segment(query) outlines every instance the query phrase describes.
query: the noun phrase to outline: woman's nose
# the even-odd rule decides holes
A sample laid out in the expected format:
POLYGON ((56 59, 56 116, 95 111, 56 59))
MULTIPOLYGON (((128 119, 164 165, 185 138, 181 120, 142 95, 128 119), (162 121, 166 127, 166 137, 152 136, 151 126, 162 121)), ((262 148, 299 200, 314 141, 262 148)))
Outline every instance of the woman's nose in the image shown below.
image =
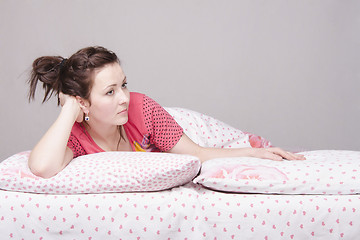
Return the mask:
POLYGON ((122 90, 120 90, 119 93, 118 97, 118 101, 120 105, 126 103, 130 102, 129 101, 129 97, 127 93, 122 90))

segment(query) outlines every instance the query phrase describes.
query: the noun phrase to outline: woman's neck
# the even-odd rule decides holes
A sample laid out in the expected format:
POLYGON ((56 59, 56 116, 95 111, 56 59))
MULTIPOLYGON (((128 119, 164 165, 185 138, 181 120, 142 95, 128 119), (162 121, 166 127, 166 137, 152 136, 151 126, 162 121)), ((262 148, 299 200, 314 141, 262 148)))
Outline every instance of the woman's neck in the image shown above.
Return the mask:
POLYGON ((106 127, 102 126, 102 127, 91 126, 87 124, 84 124, 84 126, 87 131, 96 144, 100 147, 105 151, 114 151, 118 150, 120 139, 120 129, 122 129, 118 126, 112 126, 106 127))

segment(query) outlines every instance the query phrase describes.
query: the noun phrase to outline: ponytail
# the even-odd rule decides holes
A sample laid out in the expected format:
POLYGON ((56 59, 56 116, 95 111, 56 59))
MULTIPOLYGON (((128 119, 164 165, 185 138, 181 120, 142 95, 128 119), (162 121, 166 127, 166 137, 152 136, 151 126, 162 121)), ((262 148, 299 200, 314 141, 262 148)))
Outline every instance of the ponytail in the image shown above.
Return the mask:
POLYGON ((45 91, 43 102, 47 101, 55 93, 57 96, 60 92, 72 96, 79 96, 84 99, 90 100, 90 94, 93 83, 93 73, 95 69, 99 69, 110 63, 121 63, 114 52, 110 51, 103 47, 96 46, 94 47, 89 47, 81 49, 70 57, 68 60, 60 56, 46 56, 36 59, 33 63, 31 75, 28 83, 30 84, 29 101, 34 99, 35 97, 36 88, 38 81, 43 82, 43 88, 45 91))
POLYGON ((28 82, 30 85, 29 97, 29 101, 34 100, 35 97, 36 87, 39 81, 43 83, 43 89, 45 90, 45 94, 43 102, 47 101, 54 93, 59 94, 60 91, 59 86, 59 82, 61 71, 65 61, 65 59, 59 56, 45 56, 36 59, 33 63, 32 70, 30 78, 28 82))

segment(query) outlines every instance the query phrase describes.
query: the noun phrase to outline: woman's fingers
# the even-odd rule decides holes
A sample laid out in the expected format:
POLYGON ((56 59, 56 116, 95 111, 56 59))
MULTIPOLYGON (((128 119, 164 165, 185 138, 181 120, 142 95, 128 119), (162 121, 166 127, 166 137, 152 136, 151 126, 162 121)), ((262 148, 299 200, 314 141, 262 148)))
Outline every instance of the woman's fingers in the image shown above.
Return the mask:
POLYGON ((78 102, 76 98, 76 97, 65 94, 61 92, 60 92, 58 96, 61 107, 62 107, 66 104, 71 104, 75 106, 76 105, 77 107, 78 115, 76 119, 76 122, 80 122, 79 123, 83 121, 84 115, 83 111, 82 111, 78 102))
POLYGON ((300 154, 296 154, 294 153, 288 152, 293 158, 293 160, 306 160, 305 156, 300 154))
POLYGON ((282 161, 283 159, 283 157, 279 155, 269 151, 268 152, 267 150, 268 154, 266 154, 265 158, 276 161, 282 161))
POLYGON ((291 152, 284 151, 283 149, 277 148, 267 148, 265 149, 285 159, 290 160, 304 160, 306 159, 303 155, 291 153, 291 152))
POLYGON ((271 150, 267 148, 253 148, 251 149, 255 152, 254 153, 253 157, 267 159, 277 161, 282 161, 283 159, 283 157, 278 154, 274 153, 276 152, 275 150, 271 150))
POLYGON ((66 102, 67 101, 71 99, 74 99, 75 101, 75 97, 65 94, 61 92, 60 92, 58 96, 60 103, 61 106, 63 107, 63 106, 66 102))
POLYGON ((61 91, 58 96, 58 97, 61 107, 64 105, 64 95, 61 91))

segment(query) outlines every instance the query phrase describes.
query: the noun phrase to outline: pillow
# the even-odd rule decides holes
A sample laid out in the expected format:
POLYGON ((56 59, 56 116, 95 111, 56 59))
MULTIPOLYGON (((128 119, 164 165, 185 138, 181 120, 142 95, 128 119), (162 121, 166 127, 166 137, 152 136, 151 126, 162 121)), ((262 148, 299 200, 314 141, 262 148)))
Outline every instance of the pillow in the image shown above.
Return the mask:
POLYGON ((254 193, 285 194, 355 194, 360 193, 360 151, 346 151, 322 150, 318 151, 301 152, 306 156, 307 160, 299 161, 273 161, 264 159, 252 158, 230 158, 209 160, 203 163, 200 174, 192 181, 210 189, 228 192, 254 193))
POLYGON ((167 153, 121 152, 104 152, 86 155, 81 156, 72 160, 69 165, 54 177, 47 179, 40 178, 31 173, 28 167, 28 159, 30 152, 19 153, 12 156, 0 163, 0 189, 14 191, 38 193, 61 194, 94 193, 122 192, 157 191, 175 187, 186 183, 190 181, 195 177, 199 170, 201 165, 199 159, 193 156, 167 153))
POLYGON ((243 132, 230 126, 229 125, 214 118, 194 111, 182 108, 165 108, 166 110, 176 121, 183 129, 186 135, 193 141, 201 146, 205 147, 228 148, 257 147, 267 147, 271 146, 271 143, 263 138, 246 132, 243 132))

